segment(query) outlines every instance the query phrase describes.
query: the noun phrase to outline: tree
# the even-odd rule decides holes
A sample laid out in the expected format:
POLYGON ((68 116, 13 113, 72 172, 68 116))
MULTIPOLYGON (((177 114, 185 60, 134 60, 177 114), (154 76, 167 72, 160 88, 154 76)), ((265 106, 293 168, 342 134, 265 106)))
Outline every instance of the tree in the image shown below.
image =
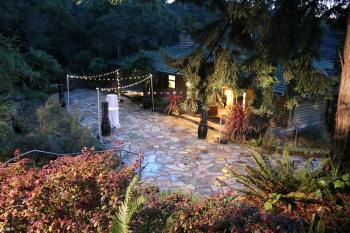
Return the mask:
MULTIPOLYGON (((197 31, 193 33, 193 37, 201 47, 189 56, 193 58, 206 51, 206 57, 198 63, 196 59, 183 59, 181 65, 186 71, 186 66, 196 74, 200 76, 200 81, 197 90, 203 94, 208 90, 205 86, 211 81, 211 74, 215 73, 215 69, 204 71, 200 67, 207 66, 218 55, 218 51, 228 44, 234 45, 229 50, 235 59, 243 54, 248 58, 243 60, 232 59, 237 68, 234 72, 238 73, 237 78, 244 76, 246 80, 258 84, 252 86, 265 93, 271 93, 274 82, 274 67, 281 65, 286 68, 285 78, 288 83, 287 95, 290 107, 295 106, 302 98, 306 94, 315 99, 332 89, 332 83, 313 67, 313 61, 318 58, 318 49, 322 33, 321 22, 342 19, 349 8, 349 2, 344 0, 332 1, 313 0, 309 1, 295 0, 282 0, 270 1, 266 0, 230 1, 213 1, 180 0, 176 2, 190 2, 212 10, 217 16, 216 20, 197 31), (249 52, 244 54, 244 50, 249 52)), ((349 36, 347 36, 342 71, 342 78, 339 95, 338 108, 333 149, 333 158, 341 162, 350 161, 349 150, 349 131, 350 127, 349 112, 349 77, 349 36)), ((266 100, 262 109, 272 109, 267 106, 272 102, 266 100)))
POLYGON ((123 0, 61 0, 29 0, 27 1, 0 1, 0 11, 4 13, 0 15, 0 31, 7 39, 16 35, 21 43, 21 52, 26 53, 32 48, 36 50, 41 50, 53 56, 63 68, 73 73, 94 73, 105 72, 111 68, 107 66, 110 61, 137 51, 141 49, 157 49, 162 46, 166 46, 176 42, 180 26, 178 18, 166 2, 159 0, 146 1, 136 0, 129 1, 123 0), (107 64, 102 67, 102 63, 107 64))
MULTIPOLYGON (((317 5, 316 1, 308 2, 298 0, 288 1, 284 0, 274 1, 263 1, 259 0, 247 1, 208 1, 190 1, 212 10, 215 16, 214 20, 200 29, 193 32, 193 38, 200 44, 200 48, 190 55, 190 58, 181 63, 182 67, 189 66, 198 66, 194 70, 200 78, 198 84, 198 96, 200 111, 204 112, 210 103, 202 98, 212 99, 213 91, 205 85, 216 83, 220 85, 224 84, 238 88, 250 86, 255 89, 255 93, 262 93, 266 98, 255 98, 252 104, 257 113, 262 114, 267 112, 271 114, 272 104, 272 89, 276 81, 275 78, 276 66, 280 64, 286 67, 302 67, 306 70, 312 70, 311 62, 317 55, 317 42, 319 38, 319 20, 317 16, 317 5), (230 53, 233 69, 228 69, 222 66, 212 66, 222 57, 222 50, 230 53), (215 78, 215 73, 227 73, 222 77, 231 77, 230 79, 222 80, 215 78), (203 56, 203 60, 195 65, 193 61, 198 61, 199 56, 203 56), (211 66, 214 68, 210 69, 203 68, 211 66), (304 36, 313 34, 315 37, 304 36), (206 98, 211 95, 211 98, 206 98)), ((301 80, 307 80, 306 76, 312 71, 288 75, 290 92, 294 96, 303 96, 302 91, 309 90, 313 81, 325 80, 323 75, 314 75, 311 82, 297 82, 301 80), (295 88, 297 83, 305 84, 301 87, 295 88)), ((323 88, 317 88, 313 93, 324 93, 323 88)), ((329 89, 330 85, 322 85, 321 86, 329 89)), ((201 120, 205 122, 206 118, 201 120)))
POLYGON ((341 164, 343 168, 349 168, 350 162, 350 10, 349 8, 347 19, 347 29, 346 36, 344 44, 344 54, 343 58, 341 62, 342 66, 341 80, 339 89, 338 106, 337 105, 336 121, 334 133, 334 138, 333 142, 332 155, 333 159, 337 161, 341 164))

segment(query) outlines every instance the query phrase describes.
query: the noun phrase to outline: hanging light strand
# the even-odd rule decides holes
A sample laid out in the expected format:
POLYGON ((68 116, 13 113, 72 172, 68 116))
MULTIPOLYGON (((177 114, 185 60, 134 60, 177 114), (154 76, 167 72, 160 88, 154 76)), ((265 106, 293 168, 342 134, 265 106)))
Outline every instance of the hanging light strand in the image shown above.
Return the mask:
POLYGON ((118 87, 112 88, 100 88, 101 91, 120 91, 120 89, 125 89, 135 86, 144 82, 145 82, 151 78, 151 76, 149 76, 145 78, 144 79, 134 83, 124 86, 119 86, 118 84, 118 87))
POLYGON ((123 77, 125 78, 120 77, 118 68, 117 70, 112 71, 107 73, 96 75, 81 75, 83 76, 77 75, 68 75, 66 76, 72 79, 88 80, 101 81, 108 81, 115 80, 112 78, 107 77, 114 74, 117 74, 117 81, 126 80, 139 80, 145 76, 137 76, 123 77))
POLYGON ((75 79, 92 80, 110 80, 110 78, 106 78, 106 77, 111 75, 114 74, 118 73, 118 69, 107 73, 96 75, 85 75, 81 76, 77 75, 68 75, 69 78, 75 79))

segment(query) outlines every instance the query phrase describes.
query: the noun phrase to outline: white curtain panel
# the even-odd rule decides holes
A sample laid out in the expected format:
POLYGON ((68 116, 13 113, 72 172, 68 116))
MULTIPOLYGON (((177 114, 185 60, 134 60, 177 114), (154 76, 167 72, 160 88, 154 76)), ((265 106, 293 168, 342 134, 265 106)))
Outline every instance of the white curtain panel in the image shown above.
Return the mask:
POLYGON ((108 105, 109 111, 109 118, 111 127, 115 127, 118 128, 120 127, 119 116, 119 111, 118 96, 115 94, 108 94, 106 97, 106 101, 110 104, 108 105))

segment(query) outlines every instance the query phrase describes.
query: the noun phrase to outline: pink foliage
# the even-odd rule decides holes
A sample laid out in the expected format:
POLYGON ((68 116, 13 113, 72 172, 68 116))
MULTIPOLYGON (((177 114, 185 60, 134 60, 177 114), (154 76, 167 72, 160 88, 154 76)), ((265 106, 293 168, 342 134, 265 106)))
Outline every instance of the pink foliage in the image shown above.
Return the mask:
POLYGON ((134 174, 134 170, 140 164, 136 163, 117 172, 116 168, 118 163, 111 153, 105 153, 94 155, 92 151, 85 148, 80 156, 72 157, 67 156, 59 158, 40 168, 30 167, 28 161, 24 159, 6 166, 0 163, 0 232, 6 231, 13 232, 94 232, 98 231, 107 232, 113 218, 122 200, 126 189, 134 174))

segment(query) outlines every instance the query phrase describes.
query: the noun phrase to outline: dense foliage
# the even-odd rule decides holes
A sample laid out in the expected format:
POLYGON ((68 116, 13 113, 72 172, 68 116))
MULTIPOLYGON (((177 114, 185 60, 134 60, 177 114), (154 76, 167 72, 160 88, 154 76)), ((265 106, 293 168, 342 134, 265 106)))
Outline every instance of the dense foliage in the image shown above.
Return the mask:
POLYGON ((248 204, 244 204, 244 201, 236 194, 231 193, 214 195, 208 198, 198 201, 181 194, 174 193, 166 195, 162 194, 148 196, 145 204, 134 217, 132 230, 136 232, 230 232, 299 232, 303 231, 303 225, 296 219, 283 214, 266 214, 258 208, 248 204))
POLYGON ((332 79, 327 77, 322 70, 317 70, 312 63, 320 57, 320 40, 330 31, 325 28, 324 21, 332 25, 336 19, 342 22, 347 5, 346 1, 332 1, 334 8, 328 6, 326 1, 305 1, 297 0, 289 1, 285 0, 271 1, 227 1, 221 0, 217 1, 207 0, 201 1, 180 0, 176 2, 191 2, 210 10, 216 17, 205 25, 192 31, 192 36, 199 45, 198 49, 177 65, 185 70, 186 78, 193 83, 197 98, 204 109, 208 108, 215 97, 215 93, 224 85, 233 86, 238 95, 237 87, 245 89, 250 86, 254 91, 255 96, 250 107, 258 114, 273 113, 272 87, 280 80, 276 79, 277 67, 285 67, 284 78, 288 85, 287 94, 287 107, 291 108, 302 101, 307 93, 311 99, 328 94, 334 84, 332 79), (221 75, 216 79, 216 73, 221 75), (229 61, 234 64, 228 66, 229 61), (331 11, 334 17, 330 18, 331 11), (223 49, 228 54, 222 53, 223 49))
POLYGON ((81 125, 79 117, 77 113, 70 115, 68 113, 65 109, 61 107, 57 99, 57 95, 49 98, 43 106, 36 110, 36 114, 32 114, 33 109, 30 109, 21 114, 17 112, 10 116, 9 124, 1 123, 0 128, 1 135, 0 144, 5 146, 0 147, 0 160, 4 161, 10 157, 15 149, 19 149, 23 152, 36 149, 59 153, 69 153, 78 152, 82 147, 86 146, 90 147, 94 146, 98 150, 103 148, 95 137, 91 134, 90 130, 81 125), (12 130, 9 125, 15 127, 12 130), (14 129, 18 131, 14 134, 14 129), (31 113, 30 117, 26 114, 31 113))
POLYGON ((327 226, 330 230, 344 232, 350 225, 349 219, 350 193, 350 178, 349 173, 342 173, 338 167, 331 160, 319 161, 317 166, 311 158, 303 164, 299 164, 289 158, 289 151, 286 147, 283 159, 277 159, 273 161, 266 155, 254 154, 253 157, 255 163, 254 167, 246 165, 243 173, 232 167, 229 169, 234 177, 245 186, 245 190, 240 190, 251 198, 255 197, 265 203, 263 206, 266 211, 270 211, 274 208, 299 214, 307 221, 311 221, 311 213, 317 214, 318 218, 325 222, 327 226))
POLYGON ((6 232, 107 232, 125 193, 126 188, 134 175, 134 170, 137 164, 117 170, 118 160, 110 153, 94 155, 92 151, 84 149, 81 156, 73 157, 63 157, 55 160, 41 168, 30 167, 26 159, 7 165, 0 164, 0 232, 6 232))
POLYGON ((0 1, 0 11, 5 13, 0 16, 1 25, 0 32, 7 37, 18 36, 22 50, 29 51, 31 47, 42 50, 55 57, 60 64, 76 73, 98 73, 109 69, 108 65, 109 61, 128 54, 132 52, 136 52, 140 49, 156 49, 162 46, 176 42, 178 33, 180 29, 180 20, 163 1, 158 0, 154 1, 119 1, 114 3, 109 0, 78 1, 66 0, 50 0, 38 1, 31 0, 27 1, 0 1))

